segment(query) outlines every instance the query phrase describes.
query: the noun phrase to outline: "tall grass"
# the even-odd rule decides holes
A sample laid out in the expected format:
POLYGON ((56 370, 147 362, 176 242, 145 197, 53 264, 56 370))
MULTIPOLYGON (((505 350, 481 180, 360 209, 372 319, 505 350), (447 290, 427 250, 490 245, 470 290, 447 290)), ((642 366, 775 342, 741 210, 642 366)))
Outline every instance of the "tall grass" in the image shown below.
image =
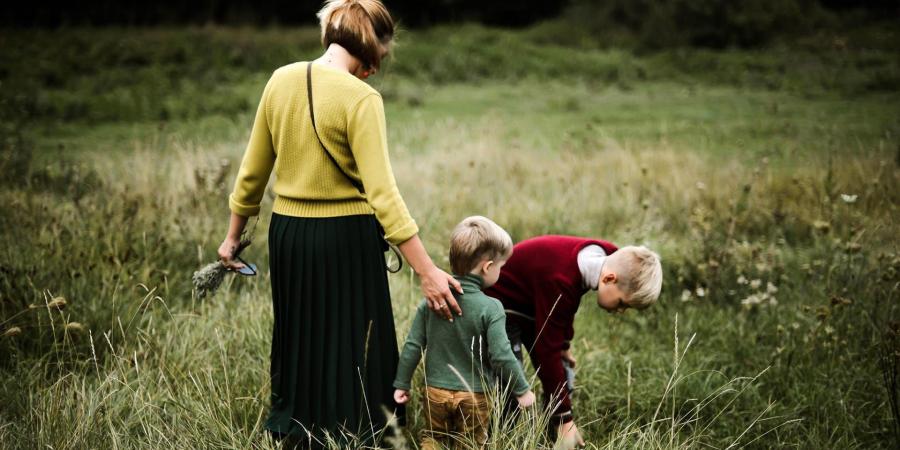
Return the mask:
MULTIPOLYGON (((898 134, 896 92, 851 96, 855 88, 823 92, 763 63, 760 73, 779 81, 772 85, 706 81, 709 73, 665 80, 593 83, 578 76, 549 82, 525 76, 502 64, 467 84, 431 80, 430 53, 404 59, 398 49, 397 67, 375 83, 386 95, 395 176, 433 258, 443 265, 450 229, 464 216, 481 213, 500 223, 518 240, 547 232, 595 236, 621 244, 644 243, 662 254, 666 280, 659 304, 646 311, 609 317, 586 298, 576 319, 573 349, 579 360, 574 412, 591 448, 687 448, 714 447, 889 448, 896 443, 897 338, 900 250, 898 246, 898 134)), ((268 358, 271 321, 264 214, 246 256, 261 266, 258 278, 228 279, 219 294, 201 302, 191 293, 190 274, 213 256, 227 220, 226 195, 245 143, 250 114, 267 72, 244 59, 233 71, 207 82, 241 85, 248 103, 213 111, 190 103, 208 102, 205 91, 166 90, 172 108, 197 111, 159 118, 157 98, 120 117, 98 107, 84 89, 66 93, 92 112, 72 118, 38 111, 32 121, 2 128, 0 305, 0 448, 274 448, 261 426, 268 407, 268 358)), ((173 69, 205 57, 185 37, 220 40, 210 59, 233 47, 236 56, 281 45, 285 36, 308 39, 307 32, 144 31, 122 46, 160 46, 149 55, 169 55, 169 39, 184 46, 188 63, 170 55, 173 69)), ((551 447, 542 431, 544 418, 537 412, 519 424, 494 423, 490 449, 551 447)), ((398 335, 407 333, 419 292, 409 272, 390 277, 398 335)), ((457 34, 445 50, 461 61, 482 57, 459 52, 473 36, 491 37, 496 54, 516 36, 465 26, 434 34, 457 34)), ((101 86, 107 73, 98 72, 59 80, 54 96, 74 86, 101 86)), ((415 396, 403 445, 413 449, 424 415, 415 396)), ((635 56, 612 50, 582 57, 616 59, 608 64, 626 70, 635 56)), ((662 73, 706 70, 707 64, 679 66, 657 55, 662 73)), ((101 45, 119 34, 83 31, 84 46, 101 45)), ((876 75, 859 66, 858 77, 843 88, 876 75)), ((841 70, 841 63, 824 58, 828 74, 841 70)), ((702 58, 729 60, 733 53, 710 53, 702 58)), ((156 68, 156 56, 133 67, 156 68)), ((133 92, 157 92, 139 81, 133 92)), ((539 55, 569 55, 541 47, 539 55)), ((173 70, 170 81, 179 86, 183 78, 173 70)), ((855 52, 846 60, 861 61, 869 57, 855 52)))

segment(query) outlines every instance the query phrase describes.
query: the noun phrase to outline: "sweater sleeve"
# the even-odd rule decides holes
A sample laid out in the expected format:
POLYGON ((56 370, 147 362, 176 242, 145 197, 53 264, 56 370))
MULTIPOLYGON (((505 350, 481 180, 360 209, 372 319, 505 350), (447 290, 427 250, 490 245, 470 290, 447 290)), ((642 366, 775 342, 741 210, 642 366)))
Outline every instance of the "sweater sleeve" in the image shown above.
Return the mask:
POLYGON ((490 309, 490 314, 487 319, 487 334, 488 346, 492 368, 500 378, 504 384, 509 383, 513 393, 517 396, 525 394, 530 387, 522 367, 516 358, 512 351, 510 342, 506 332, 504 311, 500 302, 495 300, 496 307, 490 309))
POLYGON ((418 232, 418 227, 410 215, 396 185, 388 154, 385 117, 381 96, 373 92, 362 99, 351 114, 348 125, 348 137, 351 149, 359 171, 368 202, 372 207, 379 222, 385 230, 385 239, 394 244, 399 244, 409 239, 418 232))
POLYGON ((410 390, 412 376, 426 348, 426 343, 425 322, 427 319, 428 309, 424 300, 417 308, 414 319, 400 355, 395 379, 393 385, 397 389, 410 390))
POLYGON ((255 118, 250 137, 235 183, 233 191, 229 198, 229 209, 236 214, 247 217, 259 215, 260 204, 274 164, 276 156, 268 120, 267 105, 272 79, 271 77, 264 90, 255 118))
POLYGON ((543 395, 545 404, 551 405, 550 400, 553 399, 552 420, 556 423, 564 423, 572 420, 571 402, 566 384, 567 380, 560 353, 567 348, 566 335, 572 324, 574 317, 568 304, 571 300, 549 285, 536 294, 539 298, 535 298, 535 342, 533 352, 533 357, 536 361, 538 375, 543 385, 543 395))

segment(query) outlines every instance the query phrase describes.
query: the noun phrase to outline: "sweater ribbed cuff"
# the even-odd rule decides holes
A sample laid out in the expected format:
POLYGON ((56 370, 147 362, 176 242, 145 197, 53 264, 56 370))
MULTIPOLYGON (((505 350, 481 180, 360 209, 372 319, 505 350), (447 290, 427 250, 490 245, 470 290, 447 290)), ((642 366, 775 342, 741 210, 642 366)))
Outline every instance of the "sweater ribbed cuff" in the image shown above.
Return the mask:
POLYGON ((406 224, 390 232, 386 231, 385 239, 392 244, 398 245, 408 240, 418 233, 419 229, 416 223, 412 218, 406 224))
POLYGON ((231 211, 238 215, 245 217, 250 217, 258 215, 260 211, 260 204, 255 205, 245 204, 238 202, 235 198, 233 192, 229 197, 229 207, 231 211))

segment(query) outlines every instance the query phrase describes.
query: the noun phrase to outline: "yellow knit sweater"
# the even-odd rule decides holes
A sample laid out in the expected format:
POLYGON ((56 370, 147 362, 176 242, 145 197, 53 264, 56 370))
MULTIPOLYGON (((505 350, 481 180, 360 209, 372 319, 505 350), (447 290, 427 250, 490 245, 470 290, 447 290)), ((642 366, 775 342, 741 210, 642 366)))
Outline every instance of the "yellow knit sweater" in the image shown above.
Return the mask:
POLYGON ((271 172, 275 172, 273 213, 298 217, 333 217, 374 213, 384 229, 386 240, 396 244, 403 242, 417 233, 418 229, 397 189, 388 155, 384 109, 380 94, 368 85, 347 72, 317 64, 312 69, 314 110, 319 136, 345 173, 363 185, 365 194, 360 193, 332 162, 318 142, 309 115, 306 85, 306 68, 309 63, 301 62, 282 67, 275 71, 264 89, 249 141, 229 202, 230 210, 241 216, 253 216, 259 214, 261 200, 271 172))

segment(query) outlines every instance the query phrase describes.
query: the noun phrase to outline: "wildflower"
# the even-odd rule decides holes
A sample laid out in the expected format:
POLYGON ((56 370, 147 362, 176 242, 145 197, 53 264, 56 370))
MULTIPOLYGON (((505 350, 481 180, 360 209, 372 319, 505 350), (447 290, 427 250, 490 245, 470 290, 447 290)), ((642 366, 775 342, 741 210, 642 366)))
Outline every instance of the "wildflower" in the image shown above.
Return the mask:
POLYGON ((841 198, 845 203, 850 204, 855 203, 858 197, 858 195, 854 194, 853 195, 847 194, 840 194, 841 198))
POLYGON ((70 322, 66 324, 65 329, 68 332, 80 332, 84 331, 84 327, 81 323, 77 322, 70 322))
POLYGON ((737 282, 738 284, 742 285, 746 285, 748 282, 747 278, 742 274, 738 277, 737 282))
POLYGON ((22 331, 20 327, 12 327, 8 329, 1 335, 5 338, 8 337, 13 337, 19 335, 22 331))
POLYGON ((751 307, 755 305, 761 304, 764 299, 762 294, 753 294, 749 296, 742 300, 741 299, 741 304, 746 307, 751 307))
POLYGON ((64 309, 67 305, 67 302, 65 298, 61 297, 57 297, 53 299, 47 304, 48 309, 49 308, 55 308, 60 310, 64 309))
POLYGON ((778 292, 778 288, 773 283, 769 282, 767 282, 766 292, 769 294, 773 294, 777 292, 778 292))
POLYGON ((690 300, 691 298, 691 291, 687 289, 684 289, 681 295, 681 300, 682 302, 686 302, 690 300))
POLYGON ((830 223, 826 221, 818 220, 817 220, 812 223, 814 229, 823 233, 828 233, 830 229, 830 223))
POLYGON ((695 292, 697 296, 697 297, 701 298, 705 297, 705 289, 701 286, 702 287, 697 287, 695 292))
POLYGON ((760 279, 755 279, 750 282, 750 287, 753 289, 757 289, 761 286, 762 282, 760 279))

